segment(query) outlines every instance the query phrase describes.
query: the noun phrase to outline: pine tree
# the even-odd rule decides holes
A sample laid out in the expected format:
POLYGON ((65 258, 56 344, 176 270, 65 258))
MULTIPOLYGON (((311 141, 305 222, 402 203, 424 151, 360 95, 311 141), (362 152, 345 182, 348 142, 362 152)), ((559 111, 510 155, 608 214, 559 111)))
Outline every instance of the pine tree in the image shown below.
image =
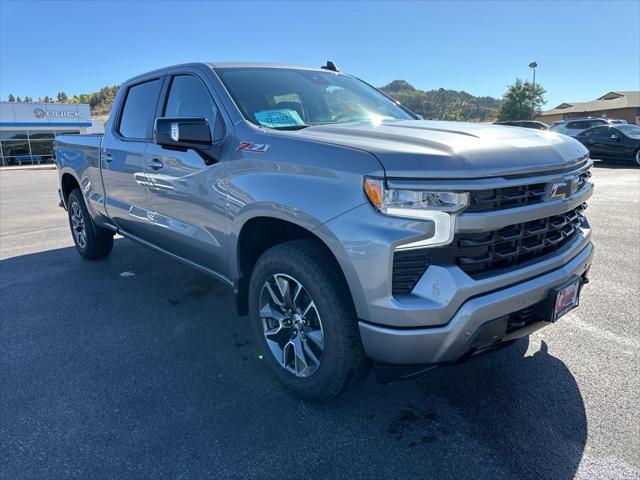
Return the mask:
POLYGON ((8 97, 8 102, 15 102, 15 97, 11 94, 9 94, 8 97))

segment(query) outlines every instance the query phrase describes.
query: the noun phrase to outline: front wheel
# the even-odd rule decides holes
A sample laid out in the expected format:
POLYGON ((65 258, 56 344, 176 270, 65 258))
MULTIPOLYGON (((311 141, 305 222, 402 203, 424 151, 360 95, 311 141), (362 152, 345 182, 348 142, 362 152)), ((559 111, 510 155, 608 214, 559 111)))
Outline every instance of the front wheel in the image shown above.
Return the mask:
POLYGON ((95 226, 93 223, 81 193, 78 189, 74 189, 69 195, 67 202, 69 222, 73 239, 76 247, 81 256, 87 259, 94 260, 103 258, 109 255, 113 247, 113 233, 106 229, 95 226))
POLYGON ((640 147, 635 153, 635 162, 638 167, 640 167, 640 147))
POLYGON ((312 400, 326 400, 334 397, 342 390, 350 378, 362 376, 368 369, 368 362, 363 352, 357 327, 357 319, 347 286, 333 258, 318 242, 307 240, 297 240, 275 246, 265 252, 258 261, 252 274, 249 291, 250 311, 254 336, 269 367, 286 387, 303 397, 312 400))

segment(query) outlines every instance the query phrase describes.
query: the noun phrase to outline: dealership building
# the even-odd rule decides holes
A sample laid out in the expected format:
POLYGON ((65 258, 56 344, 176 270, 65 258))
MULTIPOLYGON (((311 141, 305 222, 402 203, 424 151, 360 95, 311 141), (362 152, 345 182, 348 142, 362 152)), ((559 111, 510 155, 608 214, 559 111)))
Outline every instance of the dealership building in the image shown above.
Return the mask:
POLYGON ((541 121, 551 125, 554 121, 566 120, 581 117, 595 117, 624 120, 628 123, 640 123, 640 91, 611 91, 595 100, 587 102, 566 102, 559 105, 553 109, 541 112, 535 116, 535 120, 541 121))
POLYGON ((102 124, 97 121, 92 121, 88 104, 79 104, 26 103, 18 102, 0 102, 0 166, 51 163, 53 158, 52 144, 56 135, 64 133, 96 133, 102 131, 102 124))

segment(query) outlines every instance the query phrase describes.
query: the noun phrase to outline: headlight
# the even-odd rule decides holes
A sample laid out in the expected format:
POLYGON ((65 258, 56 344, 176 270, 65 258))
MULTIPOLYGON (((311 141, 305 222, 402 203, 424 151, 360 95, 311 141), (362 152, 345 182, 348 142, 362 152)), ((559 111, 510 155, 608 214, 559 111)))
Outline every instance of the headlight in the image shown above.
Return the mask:
POLYGON ((364 178, 364 189, 369 199, 378 210, 387 215, 433 221, 435 225, 435 233, 433 237, 409 244, 399 246, 398 249, 417 248, 423 246, 431 246, 449 244, 453 238, 455 223, 455 214, 467 206, 469 201, 469 193, 439 191, 404 189, 391 189, 386 187, 384 180, 373 178, 364 178))

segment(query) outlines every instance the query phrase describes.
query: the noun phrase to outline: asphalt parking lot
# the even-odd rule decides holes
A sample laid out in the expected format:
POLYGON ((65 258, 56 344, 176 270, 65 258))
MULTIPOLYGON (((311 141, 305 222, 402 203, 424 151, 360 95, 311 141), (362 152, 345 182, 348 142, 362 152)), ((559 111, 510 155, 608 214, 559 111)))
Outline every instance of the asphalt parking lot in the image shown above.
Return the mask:
POLYGON ((119 237, 111 257, 101 262, 86 262, 74 250, 64 211, 58 208, 55 170, 0 171, 0 479, 137 478, 170 479, 228 478, 305 478, 572 479, 640 478, 640 191, 640 169, 598 165, 594 169, 595 194, 588 210, 597 250, 589 284, 584 288, 580 308, 550 327, 507 349, 458 366, 437 369, 413 382, 381 386, 371 379, 352 387, 332 403, 320 405, 302 402, 282 389, 255 352, 246 318, 235 316, 232 291, 201 274, 119 237))

